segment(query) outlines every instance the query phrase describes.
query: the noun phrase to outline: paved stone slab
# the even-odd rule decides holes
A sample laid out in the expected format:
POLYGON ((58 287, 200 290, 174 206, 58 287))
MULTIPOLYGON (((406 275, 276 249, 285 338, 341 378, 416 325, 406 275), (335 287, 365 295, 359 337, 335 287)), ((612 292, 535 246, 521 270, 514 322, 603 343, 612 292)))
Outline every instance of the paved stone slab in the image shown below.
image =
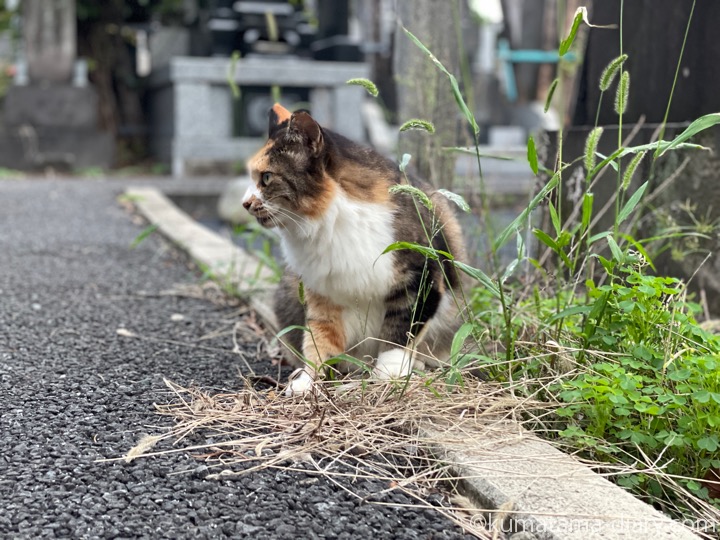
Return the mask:
POLYGON ((484 430, 481 439, 474 436, 471 427, 465 432, 461 423, 452 434, 429 425, 423 427, 428 437, 443 442, 438 444, 440 454, 453 464, 456 476, 466 478, 465 483, 477 504, 484 508, 502 508, 508 517, 504 526, 505 530, 516 529, 532 532, 538 540, 697 540, 699 537, 570 456, 514 424, 508 423, 489 431, 484 430))

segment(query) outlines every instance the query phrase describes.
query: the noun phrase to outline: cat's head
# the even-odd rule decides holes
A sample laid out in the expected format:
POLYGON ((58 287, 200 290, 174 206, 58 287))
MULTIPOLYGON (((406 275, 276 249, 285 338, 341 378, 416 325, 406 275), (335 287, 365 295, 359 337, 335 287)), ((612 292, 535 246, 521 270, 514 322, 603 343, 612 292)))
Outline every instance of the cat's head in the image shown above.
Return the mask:
POLYGON ((276 103, 269 111, 269 138, 261 150, 248 161, 248 168, 252 181, 243 198, 243 205, 263 227, 288 227, 322 214, 332 198, 333 184, 325 173, 327 150, 322 128, 305 110, 293 113, 276 103))

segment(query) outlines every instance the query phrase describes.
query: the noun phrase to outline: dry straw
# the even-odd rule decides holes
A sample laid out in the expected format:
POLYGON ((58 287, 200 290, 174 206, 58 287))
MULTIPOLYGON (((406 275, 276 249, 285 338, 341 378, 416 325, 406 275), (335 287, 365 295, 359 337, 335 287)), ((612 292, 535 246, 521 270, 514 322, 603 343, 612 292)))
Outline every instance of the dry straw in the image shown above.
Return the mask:
MULTIPOLYGON (((170 404, 156 406, 159 413, 174 418, 174 427, 162 435, 144 438, 127 454, 126 459, 187 451, 207 463, 210 479, 243 474, 266 468, 293 470, 301 463, 303 471, 323 475, 347 491, 353 483, 338 482, 339 477, 365 478, 383 482, 387 491, 399 490, 413 498, 417 508, 433 508, 479 538, 492 538, 492 532, 482 526, 495 511, 477 509, 469 500, 455 492, 454 487, 459 480, 449 464, 440 458, 440 443, 453 432, 453 442, 462 433, 461 443, 476 448, 505 439, 516 440, 524 435, 510 419, 516 419, 520 410, 536 409, 538 404, 512 395, 508 390, 467 376, 464 386, 449 386, 440 380, 413 378, 406 384, 379 382, 323 383, 316 392, 302 399, 284 397, 279 388, 257 389, 247 379, 242 389, 235 393, 211 394, 196 388, 186 388, 165 380, 174 396, 170 404), (174 442, 172 450, 152 450, 163 439, 174 442), (430 503, 426 495, 445 493, 442 504, 430 503), (199 438, 212 443, 191 444, 199 438)), ((368 496, 350 492, 361 500, 368 496)))

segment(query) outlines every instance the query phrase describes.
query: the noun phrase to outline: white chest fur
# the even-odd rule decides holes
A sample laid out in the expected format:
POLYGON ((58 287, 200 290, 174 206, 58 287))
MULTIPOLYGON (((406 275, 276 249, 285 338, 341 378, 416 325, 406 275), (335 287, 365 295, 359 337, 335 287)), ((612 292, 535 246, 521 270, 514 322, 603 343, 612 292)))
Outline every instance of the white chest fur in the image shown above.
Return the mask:
POLYGON ((392 211, 387 205, 354 201, 339 190, 322 217, 304 222, 301 226, 291 226, 281 231, 282 245, 288 266, 301 277, 306 287, 328 298, 339 306, 356 308, 360 305, 368 306, 368 302, 381 301, 390 290, 394 281, 393 254, 381 254, 394 240, 392 211))

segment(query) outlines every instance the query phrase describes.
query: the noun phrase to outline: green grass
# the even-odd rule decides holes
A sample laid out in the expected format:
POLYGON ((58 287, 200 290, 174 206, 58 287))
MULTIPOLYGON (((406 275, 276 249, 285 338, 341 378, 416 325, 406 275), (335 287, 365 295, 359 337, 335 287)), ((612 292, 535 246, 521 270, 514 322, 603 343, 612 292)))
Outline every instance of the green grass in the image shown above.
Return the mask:
MULTIPOLYGON (((685 131, 670 141, 659 140, 642 146, 625 147, 619 136, 616 150, 607 157, 596 152, 604 129, 596 125, 587 138, 584 155, 567 164, 559 150, 554 170, 546 170, 538 162, 534 139, 529 138, 527 156, 532 172, 545 174, 548 180, 517 218, 492 238, 491 275, 470 267, 463 269, 477 281, 469 295, 471 307, 467 321, 456 337, 453 361, 444 376, 455 383, 463 376, 457 366, 477 365, 489 378, 552 404, 531 423, 541 435, 560 442, 607 471, 621 470, 615 481, 676 517, 720 519, 720 499, 714 499, 705 479, 720 469, 720 338, 703 330, 694 318, 700 311, 679 279, 655 274, 651 256, 668 248, 668 237, 638 238, 637 221, 646 209, 651 177, 642 178, 639 189, 630 188, 643 160, 653 159, 643 170, 654 170, 654 162, 669 151, 702 149, 691 138, 719 122, 718 113, 697 118, 685 131), (616 190, 609 204, 614 220, 606 230, 596 229, 600 214, 592 188, 610 168, 617 175, 616 190), (576 211, 563 217, 562 177, 579 163, 584 163, 585 175, 576 211), (532 230, 542 254, 537 260, 527 258, 522 240, 532 210, 544 207, 550 227, 532 230), (518 240, 517 259, 504 268, 497 267, 495 253, 513 238, 518 240), (463 355, 459 345, 474 338, 478 353, 463 355), (486 341, 504 343, 500 355, 483 351, 486 341), (518 267, 531 268, 522 283, 511 280, 518 267)), ((615 108, 620 126, 631 95, 630 74, 622 69, 628 56, 622 54, 610 63, 599 80, 601 95, 615 89, 615 108)), ((477 126, 454 77, 418 39, 407 31, 408 36, 446 76, 461 113, 475 134, 477 126)), ((578 10, 569 34, 559 41, 559 54, 569 51, 586 13, 578 10)), ((703 231, 678 231, 677 236, 715 234, 716 224, 703 221, 703 231)), ((545 109, 564 91, 562 77, 553 82, 545 109)), ((433 258, 438 255, 427 246, 402 245, 433 258)), ((563 133, 558 134, 558 148, 562 147, 563 133)), ((480 154, 476 143, 480 175, 480 154)))

